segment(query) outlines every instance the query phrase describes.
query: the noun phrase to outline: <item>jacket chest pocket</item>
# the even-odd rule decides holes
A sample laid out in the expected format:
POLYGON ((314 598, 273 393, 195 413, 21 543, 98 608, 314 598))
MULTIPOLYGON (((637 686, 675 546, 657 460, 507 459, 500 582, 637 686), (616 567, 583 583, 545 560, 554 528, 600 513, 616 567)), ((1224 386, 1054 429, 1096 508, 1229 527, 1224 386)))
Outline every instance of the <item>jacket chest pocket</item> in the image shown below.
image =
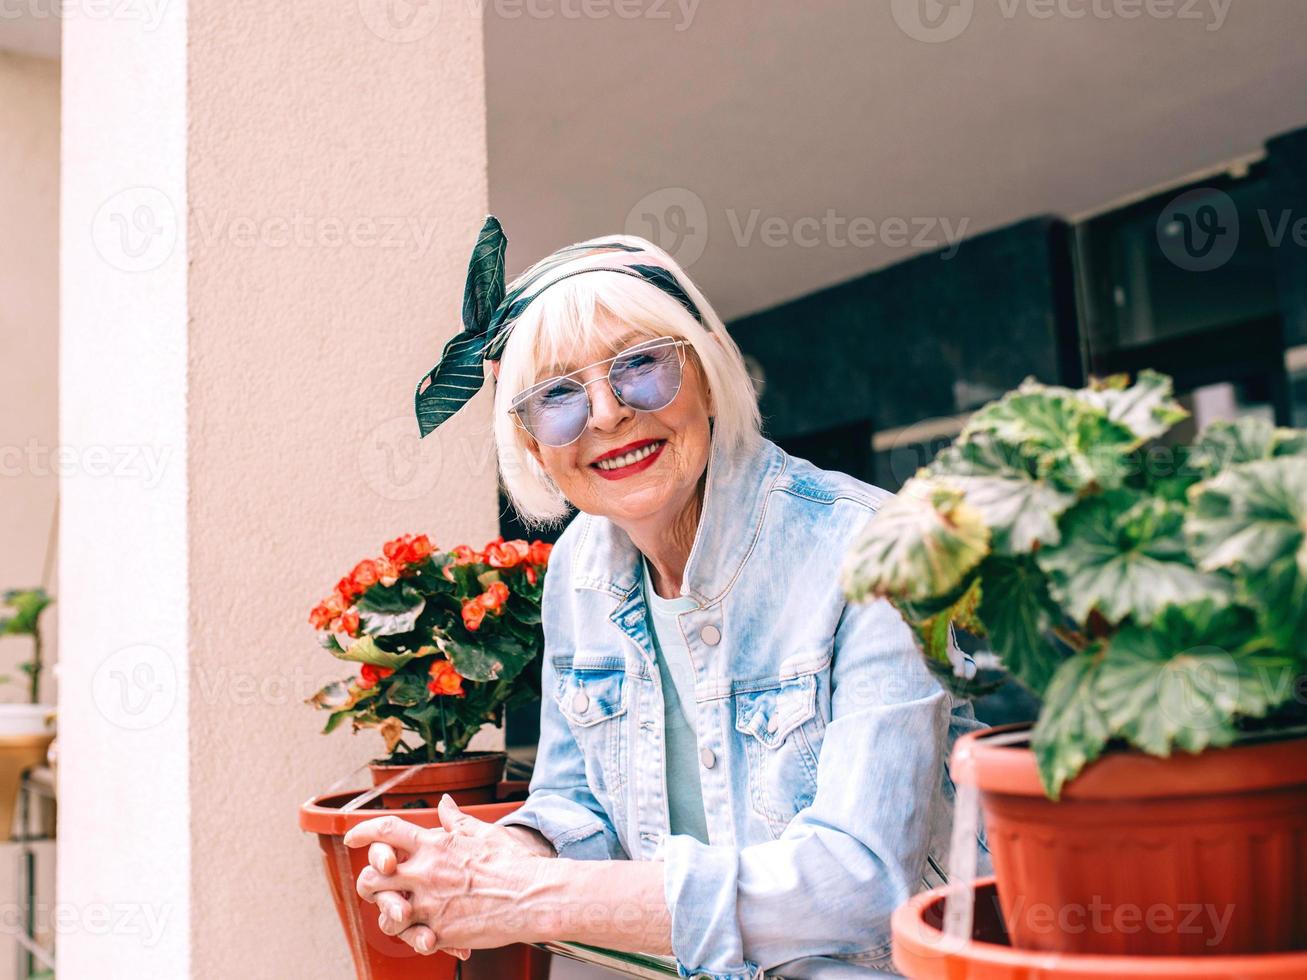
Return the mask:
POLYGON ((817 784, 817 761, 822 723, 818 717, 816 700, 817 680, 813 674, 784 680, 774 687, 735 693, 735 729, 742 734, 748 766, 749 791, 754 811, 767 820, 773 837, 778 837, 798 812, 813 803, 817 784))
POLYGON ((554 697, 573 734, 585 763, 587 782, 593 791, 613 797, 626 781, 622 759, 623 722, 628 710, 627 699, 629 695, 624 670, 569 667, 559 667, 554 697))

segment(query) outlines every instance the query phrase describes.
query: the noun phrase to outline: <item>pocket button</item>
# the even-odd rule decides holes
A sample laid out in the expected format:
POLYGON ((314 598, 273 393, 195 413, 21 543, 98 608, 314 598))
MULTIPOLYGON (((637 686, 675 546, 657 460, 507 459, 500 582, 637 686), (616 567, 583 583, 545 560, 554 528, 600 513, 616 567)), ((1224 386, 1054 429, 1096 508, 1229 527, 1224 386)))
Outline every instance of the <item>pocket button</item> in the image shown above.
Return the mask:
POLYGON ((572 707, 575 712, 579 714, 585 712, 589 705, 589 696, 582 690, 576 693, 572 702, 572 707))
POLYGON ((700 633, 701 639, 708 645, 712 646, 716 645, 720 642, 721 636, 720 630, 715 626, 710 624, 703 627, 700 633))
POLYGON ((767 726, 767 731, 772 734, 775 734, 779 728, 779 716, 773 715, 770 719, 767 726))

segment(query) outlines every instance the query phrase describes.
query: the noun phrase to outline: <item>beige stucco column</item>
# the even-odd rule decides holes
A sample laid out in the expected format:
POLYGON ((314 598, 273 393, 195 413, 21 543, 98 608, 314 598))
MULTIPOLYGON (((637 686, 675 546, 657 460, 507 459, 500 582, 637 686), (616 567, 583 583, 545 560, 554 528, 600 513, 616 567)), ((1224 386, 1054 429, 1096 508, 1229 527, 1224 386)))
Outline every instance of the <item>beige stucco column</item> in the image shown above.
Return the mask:
POLYGON ((64 25, 61 436, 67 446, 104 446, 121 471, 76 471, 62 481, 59 900, 82 919, 59 934, 60 976, 348 977, 349 967, 313 842, 295 828, 299 802, 379 751, 372 734, 320 736, 322 717, 300 702, 327 679, 349 673, 316 647, 306 612, 350 566, 399 532, 426 530, 439 544, 482 543, 495 534, 497 510, 487 391, 441 434, 417 443, 411 390, 457 325, 468 251, 487 209, 483 31, 476 3, 391 4, 388 0, 298 4, 267 0, 161 0, 122 7, 149 17, 69 17, 64 25))

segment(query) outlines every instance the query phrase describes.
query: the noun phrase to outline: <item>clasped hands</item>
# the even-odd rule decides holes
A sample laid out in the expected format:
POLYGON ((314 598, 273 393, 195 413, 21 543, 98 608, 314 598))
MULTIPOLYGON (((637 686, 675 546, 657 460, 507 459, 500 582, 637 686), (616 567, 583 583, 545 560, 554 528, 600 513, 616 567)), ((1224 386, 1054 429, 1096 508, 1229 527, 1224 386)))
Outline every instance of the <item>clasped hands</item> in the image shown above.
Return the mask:
POLYGON ((398 937, 419 953, 431 954, 442 950, 466 961, 472 948, 492 948, 524 940, 517 917, 508 913, 522 910, 519 901, 532 887, 538 862, 555 856, 551 844, 529 828, 486 823, 462 812, 447 794, 439 801, 440 828, 426 829, 391 815, 362 822, 348 831, 343 840, 347 847, 368 846, 369 864, 359 874, 356 885, 359 896, 378 906, 381 932, 398 937))

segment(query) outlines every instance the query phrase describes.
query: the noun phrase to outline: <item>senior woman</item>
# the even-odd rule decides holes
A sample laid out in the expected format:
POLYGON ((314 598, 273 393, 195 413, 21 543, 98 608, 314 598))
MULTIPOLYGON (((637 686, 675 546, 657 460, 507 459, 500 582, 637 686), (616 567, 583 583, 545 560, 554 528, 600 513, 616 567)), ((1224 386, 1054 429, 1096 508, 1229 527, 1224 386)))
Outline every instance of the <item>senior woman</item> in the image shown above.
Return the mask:
POLYGON ((379 905, 382 927, 424 953, 554 939, 673 956, 682 977, 826 977, 889 968, 889 913, 915 890, 941 882, 954 790, 945 763, 955 736, 978 726, 967 703, 954 700, 926 671, 905 622, 886 601, 849 605, 836 580, 842 554, 888 493, 790 455, 761 435, 758 404, 740 351, 707 301, 667 252, 638 237, 612 236, 563 248, 530 268, 502 294, 503 231, 491 216, 473 252, 463 327, 417 394, 423 435, 452 414, 482 384, 481 360, 491 360, 496 381, 494 430, 505 489, 524 520, 547 524, 580 510, 553 548, 544 588, 541 735, 528 801, 495 825, 479 823, 442 800, 443 829, 427 830, 386 817, 356 827, 345 843, 372 848, 357 889, 379 905))

